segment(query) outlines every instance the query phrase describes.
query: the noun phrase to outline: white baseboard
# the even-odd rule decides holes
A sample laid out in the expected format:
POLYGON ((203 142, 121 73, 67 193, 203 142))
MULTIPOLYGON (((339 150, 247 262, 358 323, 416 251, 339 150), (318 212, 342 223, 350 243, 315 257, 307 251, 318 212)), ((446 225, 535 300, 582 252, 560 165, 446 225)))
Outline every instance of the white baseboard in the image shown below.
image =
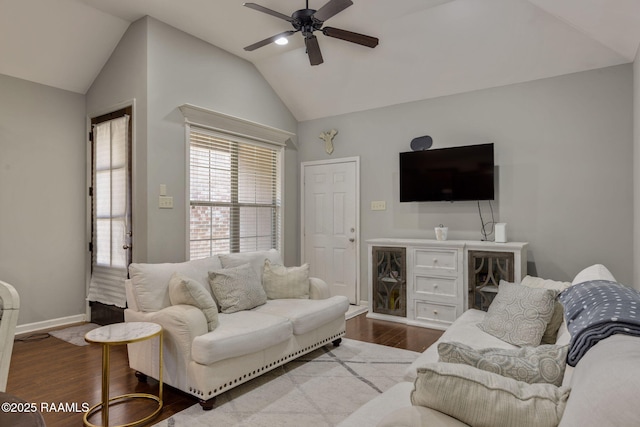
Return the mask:
POLYGON ((79 315, 70 316, 38 322, 20 325, 17 326, 15 332, 16 335, 20 334, 31 333, 39 331, 46 329, 77 323, 85 322, 87 318, 86 314, 77 314, 79 315))
POLYGON ((362 300, 359 303, 360 306, 363 306, 368 307, 368 303, 369 305, 368 301, 362 300))

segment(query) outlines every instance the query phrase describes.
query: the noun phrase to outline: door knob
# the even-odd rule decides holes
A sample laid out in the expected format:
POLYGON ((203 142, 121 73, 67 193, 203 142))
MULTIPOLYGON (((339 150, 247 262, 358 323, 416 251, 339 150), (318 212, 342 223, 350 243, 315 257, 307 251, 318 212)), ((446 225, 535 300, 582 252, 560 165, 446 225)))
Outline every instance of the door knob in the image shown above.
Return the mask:
POLYGON ((126 244, 124 244, 123 247, 124 250, 127 250, 131 248, 133 246, 126 244))
POLYGON ((350 243, 351 242, 355 242, 355 238, 351 237, 353 238, 349 238, 350 243))

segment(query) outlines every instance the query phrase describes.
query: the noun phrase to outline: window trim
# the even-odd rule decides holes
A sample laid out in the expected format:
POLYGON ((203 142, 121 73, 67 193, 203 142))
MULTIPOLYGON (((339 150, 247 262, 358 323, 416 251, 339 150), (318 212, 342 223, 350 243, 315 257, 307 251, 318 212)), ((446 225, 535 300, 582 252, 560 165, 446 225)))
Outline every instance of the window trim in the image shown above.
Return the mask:
POLYGON ((279 253, 284 254, 285 243, 284 236, 284 216, 286 203, 285 194, 285 148, 288 142, 296 146, 296 135, 289 132, 203 108, 185 104, 179 107, 185 119, 185 193, 186 197, 185 210, 185 259, 190 259, 190 157, 190 141, 191 127, 203 129, 215 136, 236 142, 268 147, 277 149, 279 166, 279 175, 281 200, 279 232, 277 237, 280 244, 279 253))

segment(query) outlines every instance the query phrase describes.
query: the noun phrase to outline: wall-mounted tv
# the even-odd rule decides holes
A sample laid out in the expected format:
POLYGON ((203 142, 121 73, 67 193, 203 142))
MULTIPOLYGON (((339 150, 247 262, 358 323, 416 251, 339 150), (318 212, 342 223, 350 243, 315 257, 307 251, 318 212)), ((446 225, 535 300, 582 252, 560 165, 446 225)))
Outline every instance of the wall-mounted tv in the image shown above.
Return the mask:
POLYGON ((427 201, 461 201, 494 200, 494 148, 493 143, 485 144, 418 151, 400 153, 400 202, 427 201))

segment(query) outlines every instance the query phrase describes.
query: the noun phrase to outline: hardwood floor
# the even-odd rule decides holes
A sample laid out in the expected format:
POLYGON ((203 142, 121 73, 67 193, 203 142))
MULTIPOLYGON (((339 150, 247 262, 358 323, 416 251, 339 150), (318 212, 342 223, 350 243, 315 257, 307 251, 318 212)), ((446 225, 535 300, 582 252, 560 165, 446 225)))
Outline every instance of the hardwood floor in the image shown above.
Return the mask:
MULTIPOLYGON (((81 426, 83 414, 87 405, 93 405, 101 399, 101 347, 97 345, 75 346, 44 333, 34 335, 27 339, 20 337, 14 344, 7 391, 30 403, 36 403, 37 407, 45 409, 42 414, 48 427, 81 426), (60 404, 70 406, 60 409, 60 404)), ((438 339, 443 332, 428 329, 369 319, 363 314, 347 321, 346 338, 422 352, 438 339)), ((158 383, 150 379, 148 384, 139 383, 133 372, 128 366, 126 346, 113 346, 111 352, 111 369, 110 390, 112 396, 134 392, 157 393, 158 383)), ((110 424, 120 424, 143 417, 153 411, 153 402, 136 401, 114 406, 110 411, 110 424)), ((170 387, 164 387, 164 406, 159 416, 152 421, 158 422, 196 403, 195 399, 170 387)), ((101 421, 98 414, 89 421, 99 425, 101 421)))

